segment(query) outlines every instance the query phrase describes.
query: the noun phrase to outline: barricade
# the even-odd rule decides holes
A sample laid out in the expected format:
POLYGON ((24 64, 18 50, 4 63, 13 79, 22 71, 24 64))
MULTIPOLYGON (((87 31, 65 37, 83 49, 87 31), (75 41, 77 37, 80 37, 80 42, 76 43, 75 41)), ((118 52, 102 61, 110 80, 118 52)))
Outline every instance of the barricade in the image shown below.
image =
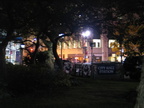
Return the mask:
POLYGON ((121 74, 120 69, 122 65, 120 64, 122 63, 92 63, 94 64, 88 63, 76 63, 75 65, 74 63, 73 70, 73 75, 78 76, 85 77, 100 78, 120 78, 121 76, 121 74))

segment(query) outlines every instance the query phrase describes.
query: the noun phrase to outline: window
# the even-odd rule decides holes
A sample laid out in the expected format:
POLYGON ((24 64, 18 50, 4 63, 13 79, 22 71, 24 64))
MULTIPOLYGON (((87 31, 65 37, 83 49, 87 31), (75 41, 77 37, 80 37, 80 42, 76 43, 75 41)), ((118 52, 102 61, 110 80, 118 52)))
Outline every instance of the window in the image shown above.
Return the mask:
POLYGON ((63 43, 63 49, 66 49, 67 47, 66 43, 63 43))
POLYGON ((72 46, 71 41, 69 41, 68 44, 69 46, 68 47, 69 49, 72 48, 73 44, 72 46))
POLYGON ((109 40, 109 46, 107 47, 111 48, 115 47, 114 46, 115 41, 116 42, 114 39, 112 40, 113 39, 109 40))
POLYGON ((93 42, 93 47, 96 47, 96 42, 93 42))
POLYGON ((100 48, 100 42, 97 42, 97 47, 100 48))
POLYGON ((81 42, 79 40, 78 42, 77 45, 78 43, 78 48, 81 48, 81 42))
POLYGON ((93 39, 94 45, 94 47, 99 48, 101 47, 101 40, 99 39, 93 39))
POLYGON ((75 40, 73 42, 73 48, 77 48, 77 44, 75 40))

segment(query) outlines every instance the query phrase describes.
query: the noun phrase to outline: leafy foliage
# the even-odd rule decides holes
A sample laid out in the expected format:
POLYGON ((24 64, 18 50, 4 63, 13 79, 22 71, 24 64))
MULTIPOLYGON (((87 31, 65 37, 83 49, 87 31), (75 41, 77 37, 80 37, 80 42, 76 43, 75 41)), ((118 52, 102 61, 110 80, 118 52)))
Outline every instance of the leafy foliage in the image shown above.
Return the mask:
POLYGON ((142 64, 142 60, 143 56, 129 56, 131 57, 126 57, 126 58, 123 65, 125 71, 125 75, 129 75, 131 79, 140 80, 141 74, 142 64))

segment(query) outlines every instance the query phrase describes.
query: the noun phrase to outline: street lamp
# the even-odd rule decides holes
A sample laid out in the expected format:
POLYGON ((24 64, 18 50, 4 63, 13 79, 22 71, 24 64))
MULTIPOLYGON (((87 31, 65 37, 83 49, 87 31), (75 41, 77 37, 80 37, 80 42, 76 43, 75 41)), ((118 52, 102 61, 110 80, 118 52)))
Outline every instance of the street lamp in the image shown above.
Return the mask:
POLYGON ((94 44, 91 40, 90 44, 91 50, 91 65, 93 62, 93 50, 94 44))
POLYGON ((83 32, 82 35, 84 38, 83 46, 84 54, 84 62, 86 62, 86 58, 87 50, 86 39, 90 36, 91 32, 87 30, 88 31, 83 32))
POLYGON ((62 40, 60 40, 61 42, 61 59, 63 59, 62 52, 62 40))
POLYGON ((23 62, 23 50, 25 47, 24 43, 23 45, 22 43, 20 46, 21 55, 21 59, 20 63, 22 66, 23 62))
POLYGON ((121 53, 120 55, 121 59, 121 64, 123 61, 123 56, 124 50, 121 46, 120 54, 121 53))
POLYGON ((88 31, 83 32, 82 35, 84 38, 88 38, 86 37, 90 36, 91 32, 90 34, 90 31, 86 30, 88 31))
MULTIPOLYGON (((61 44, 61 59, 63 59, 62 52, 62 39, 60 40, 61 44)), ((64 34, 62 33, 60 34, 59 35, 59 36, 63 36, 64 34)), ((61 37, 63 38, 65 37, 61 37)))

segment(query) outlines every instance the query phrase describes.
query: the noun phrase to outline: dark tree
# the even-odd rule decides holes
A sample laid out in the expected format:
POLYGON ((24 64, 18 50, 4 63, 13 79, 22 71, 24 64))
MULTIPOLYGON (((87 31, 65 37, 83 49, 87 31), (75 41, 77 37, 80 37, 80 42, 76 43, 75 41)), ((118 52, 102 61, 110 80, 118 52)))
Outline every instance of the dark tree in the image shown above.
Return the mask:
POLYGON ((1 15, 0 20, 0 37, 1 41, 0 46, 0 70, 1 68, 0 75, 1 78, 0 79, 6 79, 7 73, 6 75, 6 70, 5 53, 6 47, 9 41, 10 41, 15 38, 19 30, 26 26, 29 21, 30 18, 28 16, 30 13, 28 4, 20 1, 0 1, 0 17, 1 15))

